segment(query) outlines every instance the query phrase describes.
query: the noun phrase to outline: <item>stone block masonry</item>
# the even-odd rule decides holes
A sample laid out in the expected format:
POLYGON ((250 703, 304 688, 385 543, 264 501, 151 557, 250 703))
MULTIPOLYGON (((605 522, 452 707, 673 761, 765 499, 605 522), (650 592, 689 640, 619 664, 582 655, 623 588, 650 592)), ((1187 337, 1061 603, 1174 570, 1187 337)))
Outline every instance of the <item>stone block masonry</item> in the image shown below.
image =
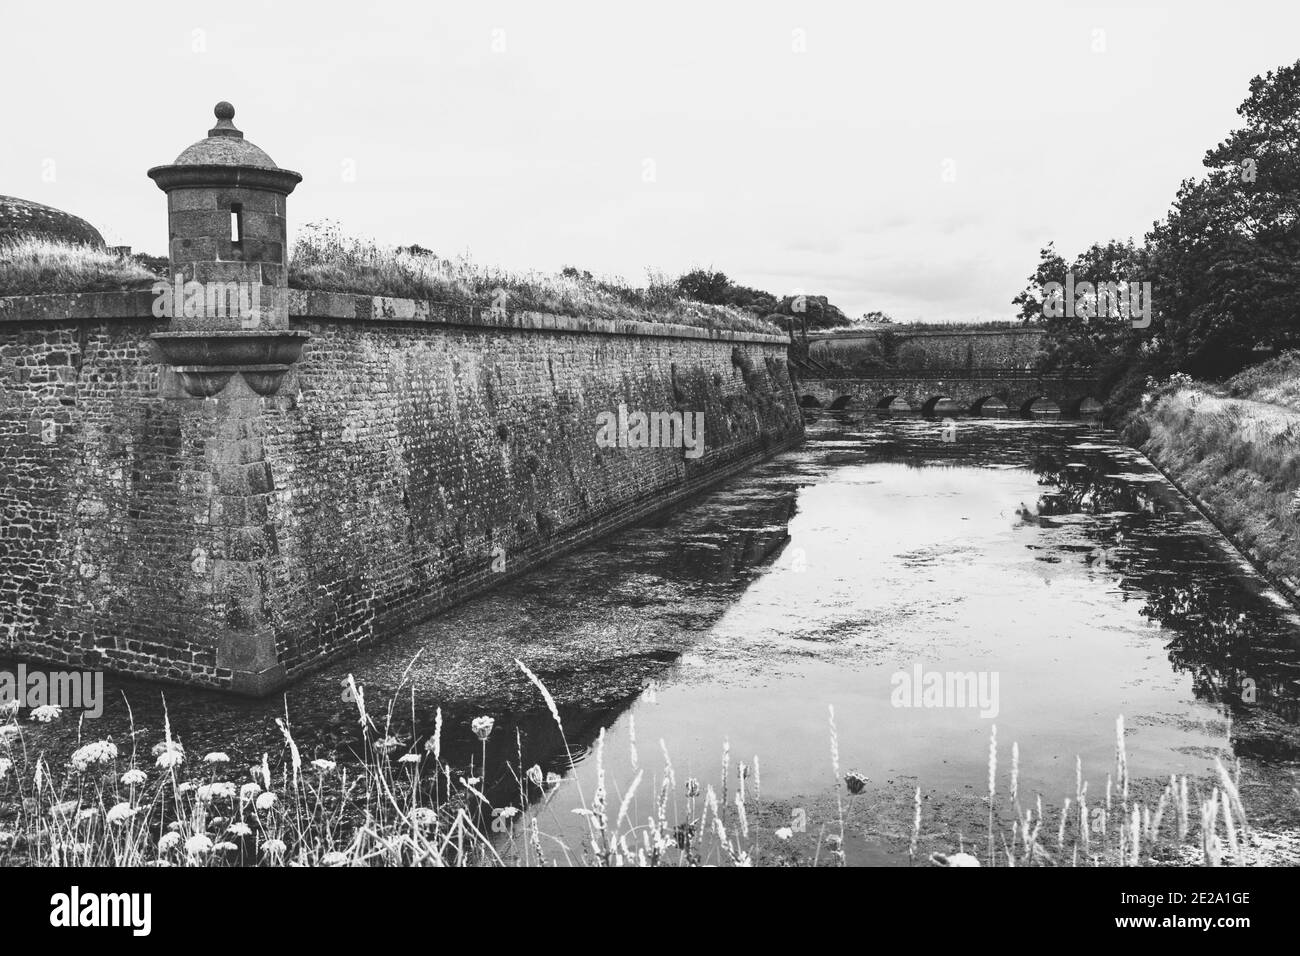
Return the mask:
POLYGON ((295 291, 289 293, 288 325, 311 334, 298 360, 272 395, 257 394, 239 374, 212 398, 190 395, 150 336, 169 327, 151 314, 151 294, 121 293, 0 299, 0 628, 9 652, 32 659, 261 695, 347 650, 383 637, 513 575, 669 504, 801 440, 803 427, 786 364, 786 340, 779 336, 487 310, 423 302, 295 291), (704 454, 690 459, 681 448, 599 447, 596 418, 622 405, 646 412, 704 412, 704 454))

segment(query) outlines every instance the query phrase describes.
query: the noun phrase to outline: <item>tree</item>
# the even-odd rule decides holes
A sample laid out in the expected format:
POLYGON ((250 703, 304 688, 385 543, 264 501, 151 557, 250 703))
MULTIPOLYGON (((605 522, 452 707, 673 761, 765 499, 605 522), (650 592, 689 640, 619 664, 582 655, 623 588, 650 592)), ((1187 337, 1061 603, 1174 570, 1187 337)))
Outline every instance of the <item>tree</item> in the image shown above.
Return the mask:
POLYGON ((1202 162, 1209 171, 1203 179, 1184 181, 1165 220, 1155 225, 1148 237, 1160 293, 1158 304, 1172 367, 1207 377, 1231 375, 1250 361, 1255 348, 1279 349, 1300 344, 1300 62, 1252 79, 1249 95, 1237 110, 1245 124, 1207 152, 1202 162))
POLYGON ((1130 240, 1094 244, 1069 263, 1055 250, 1053 242, 1041 250, 1039 265, 1029 279, 1029 285, 1013 300, 1024 323, 1041 325, 1046 333, 1044 351, 1040 363, 1044 368, 1103 366, 1141 350, 1141 338, 1148 330, 1134 328, 1129 289, 1136 290, 1138 306, 1150 306, 1151 299, 1144 296, 1143 275, 1149 261, 1145 251, 1130 240), (1096 296, 1096 290, 1103 287, 1117 291, 1118 302, 1096 296))
POLYGON ((684 298, 707 304, 722 305, 729 304, 729 296, 732 284, 723 272, 697 268, 681 276, 677 281, 678 290, 684 298))

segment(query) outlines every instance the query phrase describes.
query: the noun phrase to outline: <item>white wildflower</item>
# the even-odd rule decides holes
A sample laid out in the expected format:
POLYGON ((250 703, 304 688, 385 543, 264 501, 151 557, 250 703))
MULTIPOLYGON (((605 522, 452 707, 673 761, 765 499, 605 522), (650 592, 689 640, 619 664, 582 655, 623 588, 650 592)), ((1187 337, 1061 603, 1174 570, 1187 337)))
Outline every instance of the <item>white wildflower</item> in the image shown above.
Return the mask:
POLYGON ((106 821, 110 824, 120 824, 130 819, 138 810, 125 802, 120 802, 111 807, 106 815, 106 821))
POLYGON ((471 728, 480 741, 486 741, 492 732, 494 725, 494 719, 488 716, 482 716, 473 719, 471 722, 471 728))

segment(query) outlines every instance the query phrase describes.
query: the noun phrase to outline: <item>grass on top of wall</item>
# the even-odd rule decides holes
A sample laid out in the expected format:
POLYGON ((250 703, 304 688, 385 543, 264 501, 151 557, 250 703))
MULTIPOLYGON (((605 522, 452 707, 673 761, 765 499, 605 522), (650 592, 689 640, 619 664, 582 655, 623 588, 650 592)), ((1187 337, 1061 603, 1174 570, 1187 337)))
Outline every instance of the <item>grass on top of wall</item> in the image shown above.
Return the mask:
POLYGON ((0 242, 0 296, 8 296, 138 290, 147 288, 159 278, 133 257, 96 247, 24 236, 0 242))
MULTIPOLYGON (((446 258, 416 249, 387 247, 341 234, 335 225, 307 225, 294 247, 289 268, 289 286, 298 289, 429 300, 592 318, 645 321, 781 335, 776 325, 745 311, 727 306, 709 305, 680 298, 674 280, 652 273, 645 288, 633 287, 621 279, 511 272, 478 266, 466 257, 446 258)), ((90 246, 21 236, 0 243, 0 296, 145 290, 161 277, 137 257, 90 246)))
POLYGON ((694 302, 680 298, 674 281, 652 272, 646 288, 633 287, 620 278, 589 278, 533 272, 518 273, 478 266, 467 257, 445 258, 417 249, 388 247, 342 234, 335 224, 307 224, 295 245, 289 267, 289 284, 291 288, 462 303, 477 306, 605 319, 645 321, 781 335, 776 325, 736 308, 694 302))

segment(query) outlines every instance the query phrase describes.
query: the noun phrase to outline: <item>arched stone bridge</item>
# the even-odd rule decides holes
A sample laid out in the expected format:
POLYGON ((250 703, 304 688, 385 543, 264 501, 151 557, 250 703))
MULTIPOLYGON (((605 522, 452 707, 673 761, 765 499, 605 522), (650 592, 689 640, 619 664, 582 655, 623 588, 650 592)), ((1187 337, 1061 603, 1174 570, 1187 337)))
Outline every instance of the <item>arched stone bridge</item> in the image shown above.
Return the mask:
POLYGON ((1026 415, 1058 412, 1065 417, 1095 415, 1102 411, 1097 378, 1087 370, 1043 373, 1016 369, 916 369, 858 377, 800 377, 795 385, 801 406, 815 408, 917 411, 926 414, 1026 415))

